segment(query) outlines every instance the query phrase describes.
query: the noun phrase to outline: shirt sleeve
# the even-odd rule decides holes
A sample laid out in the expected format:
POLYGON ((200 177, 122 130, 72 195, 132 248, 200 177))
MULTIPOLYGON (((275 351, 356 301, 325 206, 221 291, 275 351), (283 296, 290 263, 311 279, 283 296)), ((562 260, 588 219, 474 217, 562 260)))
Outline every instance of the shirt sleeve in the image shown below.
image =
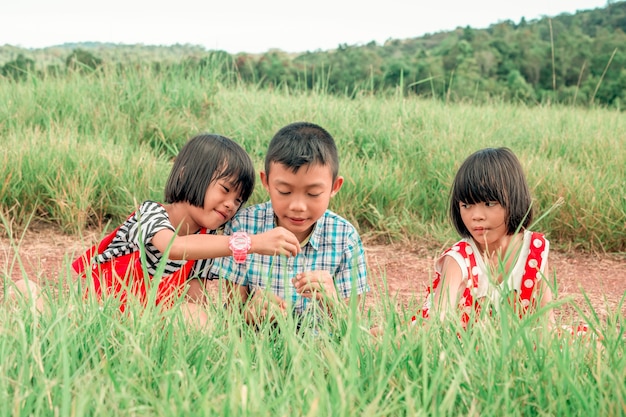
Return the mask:
POLYGON ((342 254, 340 265, 334 277, 336 290, 341 297, 345 299, 349 297, 355 287, 357 295, 369 291, 369 287, 367 283, 367 273, 365 252, 360 238, 355 229, 347 237, 347 244, 342 254))
POLYGON ((162 230, 167 229, 176 232, 176 230, 173 226, 165 209, 161 204, 150 201, 145 201, 140 207, 136 214, 137 220, 137 227, 133 234, 132 239, 138 243, 140 239, 145 245, 151 241, 155 234, 162 230))

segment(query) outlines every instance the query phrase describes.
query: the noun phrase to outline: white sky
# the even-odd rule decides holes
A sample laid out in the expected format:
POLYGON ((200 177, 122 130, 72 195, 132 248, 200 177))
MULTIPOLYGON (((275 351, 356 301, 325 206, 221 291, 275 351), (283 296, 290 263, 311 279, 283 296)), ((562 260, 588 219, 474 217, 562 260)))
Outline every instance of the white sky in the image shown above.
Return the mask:
POLYGON ((333 49, 340 44, 362 44, 374 41, 381 44, 388 39, 405 39, 468 25, 474 28, 484 28, 499 21, 509 19, 517 23, 523 15, 527 20, 605 6, 606 0, 388 0, 320 0, 303 2, 295 0, 177 0, 164 2, 160 0, 108 0, 96 2, 81 0, 3 0, 0 9, 0 43, 29 48, 38 48, 70 42, 96 41, 129 44, 161 45, 184 44, 202 45, 208 49, 221 49, 230 53, 245 52, 256 53, 275 48, 288 52, 298 52, 333 49))

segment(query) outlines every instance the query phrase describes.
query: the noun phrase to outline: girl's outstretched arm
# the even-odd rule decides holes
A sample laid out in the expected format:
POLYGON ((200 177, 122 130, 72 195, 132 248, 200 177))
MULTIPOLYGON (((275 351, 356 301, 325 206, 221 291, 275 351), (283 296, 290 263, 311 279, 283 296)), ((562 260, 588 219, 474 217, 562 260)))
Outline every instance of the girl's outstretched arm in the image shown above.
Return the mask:
MULTIPOLYGON (((168 229, 162 229, 153 236, 152 243, 161 253, 166 253, 169 247, 168 259, 176 260, 187 259, 205 259, 229 256, 233 253, 229 248, 229 236, 219 235, 197 234, 180 236, 168 229)), ((251 236, 251 247, 248 253, 256 253, 266 255, 276 255, 295 256, 300 250, 299 242, 293 233, 282 227, 277 227, 267 232, 251 236)))

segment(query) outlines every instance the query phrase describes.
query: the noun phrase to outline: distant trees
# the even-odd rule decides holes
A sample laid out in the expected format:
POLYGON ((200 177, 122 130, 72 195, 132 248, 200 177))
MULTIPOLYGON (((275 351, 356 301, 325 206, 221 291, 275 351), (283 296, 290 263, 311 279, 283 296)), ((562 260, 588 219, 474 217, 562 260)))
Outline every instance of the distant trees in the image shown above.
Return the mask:
POLYGON ((96 56, 90 52, 83 49, 78 48, 78 49, 73 50, 71 54, 67 57, 65 62, 68 69, 76 70, 81 71, 92 72, 96 70, 101 67, 103 62, 102 59, 96 56))
POLYGON ((3 76, 17 81, 26 79, 29 75, 29 74, 34 72, 35 66, 35 60, 26 57, 22 54, 19 54, 16 59, 8 62, 0 68, 0 74, 3 76))
MULTIPOLYGON (((198 74, 252 84, 260 88, 308 89, 342 95, 396 93, 425 96, 446 100, 462 100, 485 101, 495 97, 529 103, 554 102, 577 105, 601 104, 622 109, 626 100, 626 1, 612 1, 602 8, 529 21, 522 18, 518 24, 510 20, 496 23, 485 29, 462 28, 406 40, 390 39, 382 45, 371 42, 365 45, 340 44, 336 50, 307 52, 296 55, 273 49, 263 54, 239 54, 232 56, 222 51, 206 51, 195 46, 179 45, 168 47, 86 44, 79 49, 74 44, 63 65, 49 65, 41 71, 54 77, 66 70, 89 72, 105 69, 105 63, 112 63, 118 72, 139 62, 149 63, 154 72, 185 68, 184 74, 198 74), (216 65, 217 60, 226 65, 216 65)), ((36 62, 23 52, 0 66, 0 75, 18 81, 26 79, 35 70, 36 62)), ((0 63, 2 56, 4 46, 0 47, 0 63)))

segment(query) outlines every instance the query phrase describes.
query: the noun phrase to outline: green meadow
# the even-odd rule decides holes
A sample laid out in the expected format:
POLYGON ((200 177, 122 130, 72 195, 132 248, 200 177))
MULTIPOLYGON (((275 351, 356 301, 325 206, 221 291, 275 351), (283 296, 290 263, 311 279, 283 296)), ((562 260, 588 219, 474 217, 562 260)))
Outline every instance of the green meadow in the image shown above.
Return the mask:
MULTIPOLYGON (((161 200, 171 161, 185 141, 199 132, 221 133, 241 143, 261 169, 265 150, 273 134, 283 125, 300 120, 314 121, 328 129, 338 142, 345 185, 330 206, 353 222, 364 236, 387 240, 410 239, 438 246, 457 238, 446 217, 449 186, 458 166, 471 152, 487 146, 509 146, 521 159, 534 195, 536 214, 546 214, 536 228, 545 232, 557 248, 615 252, 626 251, 626 118, 622 112, 599 109, 590 110, 555 106, 531 107, 494 102, 488 105, 455 104, 414 98, 363 95, 352 99, 317 93, 282 90, 260 90, 218 80, 202 72, 157 74, 140 70, 86 75, 72 74, 62 77, 16 83, 5 80, 0 81, 0 160, 0 209, 9 222, 19 228, 34 220, 50 222, 69 234, 123 220, 136 203, 148 198, 161 200)), ((262 201, 267 197, 259 186, 250 203, 262 201)))
MULTIPOLYGON (((455 171, 466 156, 483 147, 508 146, 521 158, 535 199, 536 221, 532 228, 546 233, 555 250, 626 252, 626 116, 617 110, 519 105, 495 101, 479 105, 364 93, 350 97, 277 88, 261 89, 212 76, 210 69, 156 74, 139 66, 132 70, 67 75, 14 82, 0 78, 0 231, 16 244, 20 231, 39 222, 51 223, 67 234, 78 235, 88 229, 108 230, 120 223, 143 199, 161 200, 172 160, 186 140, 200 132, 220 133, 241 143, 261 170, 265 149, 275 131, 292 121, 305 120, 323 125, 338 141, 344 185, 330 207, 350 220, 367 240, 385 242, 410 241, 428 246, 434 253, 458 238, 447 220, 447 195, 455 171)), ((207 307, 213 318, 207 330, 185 326, 177 308, 162 314, 134 309, 120 317, 114 304, 99 305, 83 300, 67 266, 49 278, 52 284, 45 292, 51 303, 41 315, 32 311, 27 300, 0 310, 0 416, 31 415, 228 415, 325 416, 590 415, 617 416, 626 414, 626 366, 622 304, 602 318, 572 305, 600 338, 573 338, 560 334, 529 318, 520 321, 508 308, 465 334, 453 322, 407 325, 418 303, 398 312, 392 298, 365 312, 356 298, 333 318, 298 333, 291 318, 255 330, 242 324, 241 314, 224 309, 221 294, 207 307), (385 333, 374 339, 367 330, 377 323, 385 333)), ((5 290, 11 288, 9 265, 0 265, 5 290)), ((259 185, 248 203, 253 204, 268 198, 259 185)), ((558 307, 569 300, 558 300, 550 307, 558 307)))

